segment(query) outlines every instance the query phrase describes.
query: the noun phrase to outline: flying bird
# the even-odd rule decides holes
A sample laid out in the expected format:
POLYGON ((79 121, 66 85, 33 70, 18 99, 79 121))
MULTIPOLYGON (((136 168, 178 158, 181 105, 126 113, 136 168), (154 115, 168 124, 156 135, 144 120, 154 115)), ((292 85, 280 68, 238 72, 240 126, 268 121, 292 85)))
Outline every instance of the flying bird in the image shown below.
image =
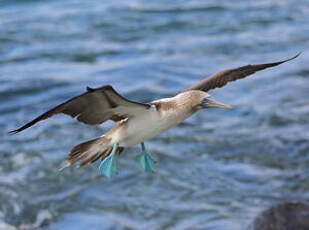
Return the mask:
POLYGON ((116 125, 106 133, 99 137, 80 144, 74 147, 69 154, 66 164, 61 169, 68 167, 76 163, 80 166, 83 166, 101 159, 99 167, 100 172, 109 178, 117 172, 117 159, 124 148, 140 144, 142 151, 136 158, 142 168, 146 171, 154 171, 155 159, 147 152, 144 142, 145 141, 158 135, 183 121, 201 109, 214 108, 230 109, 233 107, 217 101, 211 97, 208 91, 225 86, 229 82, 244 78, 261 70, 279 65, 294 59, 300 55, 300 53, 289 59, 277 62, 263 64, 247 65, 236 68, 224 70, 216 73, 208 77, 189 88, 182 91, 173 97, 160 99, 147 103, 142 103, 129 100, 120 95, 112 86, 107 85, 96 88, 87 87, 85 93, 76 96, 44 113, 23 126, 9 133, 18 133, 28 128, 41 121, 58 114, 65 114, 77 119, 80 122, 90 125, 98 125, 110 120, 116 122, 116 125))

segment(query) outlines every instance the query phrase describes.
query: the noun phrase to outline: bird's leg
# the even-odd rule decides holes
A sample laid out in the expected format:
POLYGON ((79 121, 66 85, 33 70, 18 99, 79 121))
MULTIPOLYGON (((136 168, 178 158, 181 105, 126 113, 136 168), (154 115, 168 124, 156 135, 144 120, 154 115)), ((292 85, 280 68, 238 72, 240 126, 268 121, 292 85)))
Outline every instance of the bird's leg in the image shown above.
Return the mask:
POLYGON ((108 157, 107 157, 102 161, 101 162, 99 166, 99 170, 101 174, 105 175, 106 177, 110 177, 117 173, 116 159, 116 155, 119 145, 119 143, 115 143, 113 146, 113 147, 112 151, 108 157))
POLYGON ((144 142, 141 143, 142 151, 136 158, 136 159, 144 170, 147 171, 154 171, 154 166, 156 162, 152 156, 148 153, 145 147, 145 146, 144 142))

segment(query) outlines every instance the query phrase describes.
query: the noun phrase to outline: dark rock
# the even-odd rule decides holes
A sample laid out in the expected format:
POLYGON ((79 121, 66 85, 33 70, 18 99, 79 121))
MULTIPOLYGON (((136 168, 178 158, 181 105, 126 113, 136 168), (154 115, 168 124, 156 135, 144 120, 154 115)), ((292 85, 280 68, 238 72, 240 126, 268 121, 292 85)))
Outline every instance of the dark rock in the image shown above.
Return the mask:
POLYGON ((254 220, 253 227, 254 230, 309 230, 309 203, 283 203, 274 206, 264 211, 254 220))

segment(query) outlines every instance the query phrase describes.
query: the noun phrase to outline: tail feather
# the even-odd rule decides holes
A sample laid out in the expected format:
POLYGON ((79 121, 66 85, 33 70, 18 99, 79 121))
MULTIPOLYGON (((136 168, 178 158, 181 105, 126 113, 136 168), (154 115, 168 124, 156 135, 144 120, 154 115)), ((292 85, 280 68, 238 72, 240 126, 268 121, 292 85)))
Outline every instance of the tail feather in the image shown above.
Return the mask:
MULTIPOLYGON (((78 167, 81 167, 88 164, 92 163, 96 161, 100 158, 104 159, 108 156, 109 156, 112 151, 112 147, 109 148, 104 151, 105 152, 94 154, 96 155, 90 156, 88 157, 79 164, 78 167)), ((124 149, 123 147, 119 147, 117 152, 115 153, 119 155, 120 155, 120 154, 124 149)))
POLYGON ((82 167, 83 166, 94 162, 98 160, 100 157, 104 159, 107 156, 111 153, 112 149, 113 148, 108 148, 108 149, 101 153, 94 154, 93 156, 88 157, 80 163, 78 167, 82 167))
MULTIPOLYGON (((104 136, 98 138, 88 141, 87 141, 76 146, 72 149, 69 155, 67 162, 60 170, 64 170, 63 169, 72 165, 76 163, 79 163, 78 167, 79 167, 92 163, 96 161, 100 158, 104 159, 106 157, 111 153, 112 147, 110 143, 109 139, 104 136)), ((118 153, 122 152, 123 148, 119 148, 118 153)))

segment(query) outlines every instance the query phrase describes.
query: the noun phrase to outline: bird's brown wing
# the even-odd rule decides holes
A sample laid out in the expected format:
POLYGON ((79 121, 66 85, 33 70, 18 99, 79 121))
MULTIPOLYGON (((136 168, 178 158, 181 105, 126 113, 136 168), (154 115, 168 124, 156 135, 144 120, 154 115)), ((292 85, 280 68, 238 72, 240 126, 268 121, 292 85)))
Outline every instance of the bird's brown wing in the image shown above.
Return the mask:
POLYGON ((244 78, 256 72, 267 68, 276 66, 294 59, 300 55, 300 53, 295 56, 289 59, 283 61, 271 63, 262 64, 248 65, 232 69, 229 69, 218 72, 208 77, 189 88, 184 91, 193 90, 199 90, 207 92, 208 91, 212 89, 219 88, 225 86, 228 82, 233 81, 244 78))
POLYGON ((106 85, 98 88, 94 88, 87 87, 87 92, 77 96, 63 103, 44 113, 18 129, 12 131, 9 133, 17 133, 22 131, 30 127, 40 121, 48 118, 54 115, 59 114, 64 114, 69 115, 73 118, 75 118, 79 121, 91 125, 95 125, 100 124, 108 120, 118 121, 123 119, 132 117, 148 109, 151 106, 148 104, 140 103, 131 101, 126 99, 119 94, 109 85, 106 85))

